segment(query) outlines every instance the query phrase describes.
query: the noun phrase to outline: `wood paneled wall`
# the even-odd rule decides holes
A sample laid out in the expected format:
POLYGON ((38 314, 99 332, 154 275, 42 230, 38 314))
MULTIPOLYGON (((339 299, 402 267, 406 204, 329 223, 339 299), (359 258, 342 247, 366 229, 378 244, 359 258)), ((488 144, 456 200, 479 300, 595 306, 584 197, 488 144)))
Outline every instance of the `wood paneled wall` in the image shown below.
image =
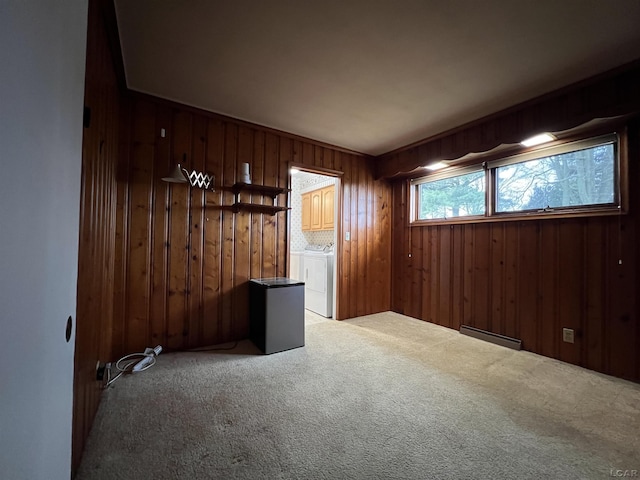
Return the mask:
MULTIPOLYGON (((143 350, 147 346, 159 344, 173 350, 220 343, 248 337, 248 279, 256 277, 286 276, 287 268, 288 213, 273 216, 247 211, 236 213, 220 206, 233 203, 233 194, 222 188, 212 193, 160 181, 178 161, 186 168, 214 173, 217 187, 233 185, 239 163, 250 162, 252 182, 289 188, 288 166, 293 163, 307 167, 333 170, 341 173, 339 232, 351 232, 351 241, 338 243, 338 319, 347 318, 390 309, 391 188, 387 182, 374 180, 371 159, 300 138, 154 98, 127 92, 122 89, 122 66, 116 39, 113 4, 110 0, 89 1, 85 104, 91 109, 90 124, 84 131, 75 371, 74 388, 73 470, 77 468, 101 397, 100 383, 95 380, 96 362, 113 361, 127 353, 143 350), (160 128, 166 129, 166 138, 160 135, 160 128)), ((288 201, 285 193, 278 198, 279 205, 288 201)))
POLYGON ((73 472, 78 467, 87 437, 99 404, 101 392, 100 383, 96 381, 96 361, 105 362, 111 360, 111 338, 113 306, 115 245, 116 171, 119 146, 120 104, 120 93, 103 19, 104 11, 109 2, 90 1, 89 5, 85 94, 85 107, 90 108, 90 116, 84 120, 89 124, 84 128, 82 173, 81 182, 79 257, 76 327, 73 420, 73 453, 72 466, 73 472))
MULTIPOLYGON (((188 168, 214 173, 217 187, 234 184, 239 163, 249 162, 253 182, 288 188, 289 164, 340 171, 339 205, 337 259, 339 320, 391 309, 456 329, 465 324, 523 339, 525 349, 640 382, 640 328, 638 324, 640 257, 637 253, 639 195, 631 188, 629 216, 408 228, 406 221, 406 182, 375 181, 371 159, 285 134, 146 96, 127 94, 118 90, 120 59, 112 57, 108 40, 118 36, 104 27, 104 15, 113 17, 112 1, 90 0, 85 102, 91 109, 91 122, 84 135, 74 395, 73 468, 77 468, 100 398, 99 383, 94 380, 96 360, 105 361, 158 344, 174 351, 248 337, 248 279, 287 275, 287 212, 273 216, 247 211, 236 213, 220 206, 232 204, 233 194, 219 187, 213 193, 160 181, 178 161, 188 168), (561 342, 562 326, 576 329, 576 344, 561 342), (347 231, 352 240, 343 241, 347 231)), ((425 146, 378 159, 380 171, 394 173, 412 168, 433 152, 425 146)), ((640 129, 636 123, 630 134, 630 184, 640 184, 638 137, 640 129)), ((581 112, 584 106, 572 103, 560 107, 581 112)), ((620 97, 615 86, 602 99, 620 97)), ((484 123, 477 135, 496 131, 484 123)), ((454 138, 474 139, 458 131, 454 138)), ((443 138, 439 152, 449 144, 443 138)), ((287 202, 284 193, 277 202, 287 202)))
POLYGON ((427 139, 376 158, 377 177, 386 178, 411 172, 434 161, 462 159, 467 154, 487 152, 499 146, 517 145, 524 139, 542 132, 561 133, 580 126, 597 119, 603 119, 637 113, 640 109, 640 60, 629 64, 512 107, 427 139))
MULTIPOLYGON (((158 344, 172 350, 217 344, 249 336, 248 311, 248 279, 263 277, 286 276, 288 269, 287 245, 288 231, 288 212, 271 215, 248 211, 233 212, 225 207, 233 203, 233 194, 225 188, 235 184, 239 164, 250 163, 252 183, 289 188, 288 170, 291 164, 341 171, 339 232, 350 232, 352 240, 338 244, 338 319, 388 310, 390 306, 391 187, 384 181, 374 181, 370 159, 277 132, 135 93, 130 100, 129 151, 121 159, 118 171, 118 210, 116 230, 117 251, 113 335, 113 357, 158 344), (216 192, 160 181, 178 161, 186 168, 215 174, 216 192)), ((287 203, 287 194, 281 194, 277 200, 281 206, 287 203)), ((254 195, 252 201, 263 202, 262 197, 254 195)))
POLYGON ((405 181, 395 181, 393 187, 393 231, 392 310, 454 329, 464 324, 523 340, 524 349, 601 372, 640 382, 640 327, 639 323, 640 271, 638 212, 640 208, 640 196, 636 187, 640 184, 640 128, 636 122, 629 131, 630 214, 617 217, 597 217, 409 227, 406 216, 407 186, 405 181), (562 327, 575 329, 575 344, 562 342, 562 327))

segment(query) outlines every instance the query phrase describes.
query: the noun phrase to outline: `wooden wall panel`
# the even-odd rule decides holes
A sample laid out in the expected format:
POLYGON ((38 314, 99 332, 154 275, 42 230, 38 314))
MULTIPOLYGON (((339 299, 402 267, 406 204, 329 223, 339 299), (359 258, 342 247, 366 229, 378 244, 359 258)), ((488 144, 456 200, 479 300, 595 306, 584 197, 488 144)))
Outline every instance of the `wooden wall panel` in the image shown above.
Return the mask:
MULTIPOLYGON (((156 137, 153 164, 153 178, 152 199, 151 230, 154 234, 149 238, 151 248, 150 267, 149 271, 150 279, 150 301, 149 314, 150 334, 154 345, 167 345, 167 312, 166 305, 168 293, 166 286, 166 280, 169 274, 168 257, 168 235, 170 223, 170 191, 168 183, 158 183, 157 179, 168 172, 173 162, 169 139, 161 138, 160 131, 161 126, 169 125, 171 121, 171 112, 166 108, 158 108, 155 112, 155 124, 153 133, 156 137)), ((123 351, 117 352, 117 356, 121 356, 128 352, 123 351)), ((121 182, 123 189, 126 184, 121 182)), ((124 341, 119 344, 124 347, 124 341)))
MULTIPOLYGON (((181 184, 170 187, 169 230, 167 238, 168 244, 168 278, 165 284, 168 296, 167 301, 166 348, 170 350, 188 345, 189 303, 187 295, 188 291, 189 241, 191 214, 185 214, 190 208, 190 191, 181 184)), ((186 112, 172 112, 172 124, 166 129, 171 140, 172 164, 180 163, 183 168, 190 169, 192 160, 191 151, 191 115, 186 112)), ((144 335, 132 330, 134 337, 128 339, 127 348, 129 352, 142 351, 148 342, 144 335)), ((130 190, 149 188, 149 186, 129 181, 130 190)), ((128 288, 129 295, 134 296, 131 301, 145 301, 133 294, 135 288, 131 284, 128 288)), ((130 218, 130 230, 134 229, 136 224, 134 218, 130 218)), ((131 272, 136 266, 129 262, 128 271, 131 272)), ((124 321, 129 325, 132 319, 130 317, 124 321)), ((132 138, 134 145, 139 140, 132 138)), ((148 231, 147 238, 152 236, 148 231)), ((147 104, 151 109, 153 104, 147 104)), ((134 102, 140 104, 145 102, 134 102)))
MULTIPOLYGON (((250 269, 249 274, 250 278, 258 278, 262 274, 263 254, 262 246, 263 240, 263 223, 260 215, 252 215, 251 220, 250 234, 251 238, 250 243, 250 269)), ((251 172, 252 183, 260 184, 264 184, 265 152, 265 133, 261 131, 256 131, 253 138, 253 160, 251 172)))
POLYGON ((474 283, 474 268, 473 264, 474 256, 473 229, 466 226, 462 226, 463 234, 463 245, 462 260, 463 270, 462 274, 463 282, 463 287, 462 291, 463 295, 462 302, 462 311, 461 324, 474 326, 475 322, 473 313, 474 307, 474 297, 472 288, 474 283))
MULTIPOLYGON (((573 329, 578 337, 583 336, 583 320, 585 312, 585 297, 584 284, 589 272, 583 269, 583 264, 588 264, 588 260, 584 254, 583 243, 586 229, 588 224, 583 221, 573 220, 560 221, 559 230, 559 256, 563 268, 558 269, 558 284, 562 292, 562 300, 558 302, 558 314, 560 326, 558 335, 561 335, 562 328, 568 328, 573 329)), ((564 361, 578 364, 580 360, 579 344, 583 343, 578 340, 573 344, 563 342, 560 337, 559 345, 560 349, 559 358, 564 361)), ((547 261, 543 257, 542 262, 547 261)))
MULTIPOLYGON (((421 235, 416 235, 415 240, 412 236, 412 258, 414 262, 421 262, 420 269, 415 269, 416 278, 413 278, 412 287, 418 290, 422 288, 423 282, 430 278, 431 272, 437 272, 436 266, 438 259, 438 246, 434 244, 434 240, 439 237, 427 234, 430 232, 425 232, 421 235)), ((438 318, 435 313, 439 305, 438 300, 439 282, 435 281, 431 282, 431 288, 424 291, 423 300, 421 305, 416 305, 416 310, 429 318, 434 319, 438 318)))
MULTIPOLYGON (((427 277, 425 268, 423 262, 428 263, 428 257, 423 259, 423 231, 412 233, 410 240, 410 249, 411 283, 409 289, 409 294, 413 297, 418 298, 421 292, 424 278, 427 277)), ((407 313, 411 316, 415 317, 420 316, 422 309, 422 304, 416 302, 410 305, 410 309, 407 313)), ((429 252, 428 245, 425 251, 429 252)))
POLYGON ((490 236, 491 245, 490 250, 491 254, 489 260, 489 270, 491 273, 491 278, 489 295, 490 309, 488 313, 488 320, 490 323, 490 329, 497 333, 503 334, 504 330, 504 308, 504 289, 505 285, 504 276, 504 224, 490 224, 490 236))
MULTIPOLYGON (((273 216, 263 216, 263 243, 262 247, 263 261, 263 270, 262 277, 269 277, 284 276, 277 269, 277 251, 276 222, 282 220, 283 213, 273 216)), ((278 138, 269 132, 266 136, 264 174, 264 184, 270 186, 282 186, 277 183, 277 168, 279 152, 278 145, 278 138)))
POLYGON ((504 240, 505 244, 504 253, 504 266, 506 279, 505 284, 505 302, 504 331, 498 333, 515 338, 519 336, 519 322, 518 318, 519 300, 517 293, 520 280, 519 274, 518 249, 518 230, 519 224, 515 222, 504 224, 504 240))
POLYGON ((93 1, 89 3, 86 72, 84 104, 90 111, 89 123, 84 127, 80 209, 80 224, 75 348, 73 421, 72 434, 72 472, 79 466, 83 449, 99 404, 101 392, 100 383, 96 381, 96 363, 109 361, 112 347, 112 334, 114 311, 113 302, 115 282, 114 264, 116 245, 115 231, 117 190, 116 179, 119 149, 119 126, 124 118, 120 100, 120 92, 101 10, 105 5, 93 1))
MULTIPOLYGON (((202 230, 204 238, 203 289, 203 314, 202 337, 200 341, 207 346, 214 343, 220 337, 222 316, 221 288, 222 260, 221 252, 223 240, 222 235, 222 211, 212 207, 222 204, 222 192, 219 190, 215 192, 207 192, 205 202, 205 226, 202 230)), ((221 121, 208 118, 206 140, 205 171, 210 172, 221 172, 224 147, 224 126, 221 121)), ((222 181, 221 177, 216 179, 217 183, 222 181)))
POLYGON ((489 302, 490 298, 490 292, 493 286, 491 284, 492 275, 489 269, 489 261, 491 257, 491 251, 490 226, 487 224, 482 224, 473 229, 473 261, 472 266, 473 278, 473 282, 472 286, 476 301, 472 303, 473 321, 471 325, 485 330, 491 328, 491 320, 489 317, 490 306, 489 302), (476 252, 485 252, 483 255, 476 252))
POLYGON ((463 258, 464 260, 463 226, 455 226, 452 228, 453 234, 453 249, 452 253, 453 257, 452 261, 449 265, 452 270, 450 274, 452 279, 451 290, 448 295, 449 302, 451 303, 451 318, 448 327, 458 330, 462 322, 462 315, 464 306, 462 301, 464 288, 464 267, 463 258))
POLYGON ((633 185, 640 185, 640 125, 636 122, 629 127, 629 177, 631 186, 629 213, 618 217, 591 217, 412 227, 407 226, 407 183, 403 179, 393 182, 393 203, 392 310, 425 320, 458 329, 462 323, 523 340, 524 349, 626 379, 640 381, 640 331, 637 299, 640 292, 640 269, 638 225, 640 197, 633 185), (575 344, 562 342, 562 327, 575 329, 575 344), (442 307, 448 300, 449 308, 442 307))
MULTIPOLYGON (((341 158, 340 166, 343 176, 341 180, 342 195, 339 200, 342 213, 341 223, 343 228, 342 239, 338 237, 338 243, 342 243, 342 253, 343 259, 352 258, 353 251, 351 247, 352 241, 342 241, 347 233, 351 234, 351 211, 349 207, 353 201, 353 192, 352 183, 347 181, 348 169, 349 165, 348 162, 342 162, 342 158, 343 154, 340 154, 341 158)), ((342 261, 336 263, 337 272, 337 276, 340 280, 340 286, 342 287, 337 289, 337 303, 343 307, 349 303, 349 293, 353 284, 351 266, 350 262, 342 261)))
POLYGON ((592 333, 584 341, 586 346, 582 351, 582 363, 592 369, 603 370, 603 343, 604 327, 600 320, 606 311, 604 293, 606 289, 604 282, 607 261, 606 257, 598 254, 602 245, 607 241, 604 235, 606 230, 602 224, 590 221, 584 230, 584 256, 588 264, 584 288, 585 296, 584 331, 592 333))
POLYGON ((391 280, 391 268, 390 241, 392 220, 390 188, 386 183, 382 189, 376 180, 369 174, 369 184, 368 197, 374 199, 374 204, 370 204, 367 214, 367 244, 369 263, 369 269, 365 284, 373 281, 373 291, 377 293, 372 298, 372 303, 366 307, 367 313, 384 311, 390 309, 391 280))
POLYGON ((144 105, 137 105, 134 111, 133 136, 137 139, 131 150, 129 169, 129 181, 138 187, 131 190, 129 197, 128 214, 132 227, 129 231, 129 244, 128 248, 129 260, 132 266, 128 273, 128 282, 129 288, 126 307, 127 314, 130 319, 125 330, 125 351, 130 350, 130 345, 134 345, 150 335, 149 315, 150 299, 150 285, 149 270, 151 250, 148 240, 148 234, 151 224, 151 179, 153 173, 155 110, 152 106, 144 105))
MULTIPOLYGON (((248 337, 249 333, 249 278, 286 276, 288 265, 288 213, 271 215, 245 210, 234 213, 229 207, 235 200, 230 188, 236 181, 240 163, 249 163, 252 181, 261 184, 289 188, 289 168, 292 163, 313 168, 337 170, 340 175, 340 232, 351 232, 351 241, 338 241, 338 319, 389 310, 391 295, 391 189, 387 181, 375 181, 370 159, 248 124, 143 95, 133 94, 131 98, 131 120, 128 137, 129 148, 118 179, 117 252, 116 263, 119 295, 115 297, 114 329, 118 339, 113 348, 114 356, 141 350, 160 343, 170 351, 223 343, 248 337), (216 176, 216 192, 206 192, 183 185, 162 183, 161 178, 179 161, 187 169, 204 170, 216 176), (160 129, 165 129, 166 137, 160 137, 160 129)), ((271 203, 271 199, 241 193, 242 201, 271 203)), ((287 205, 287 194, 277 197, 278 205, 287 205)))
POLYGON ((430 271, 434 274, 438 274, 438 278, 431 290, 431 295, 435 300, 435 309, 432 309, 432 317, 437 320, 440 325, 451 327, 451 317, 452 303, 450 298, 452 290, 452 273, 451 265, 452 257, 451 253, 452 239, 452 229, 447 226, 443 226, 433 232, 430 240, 432 261, 431 260, 430 271))
POLYGON ((393 254, 391 271, 392 285, 391 291, 392 295, 392 308, 399 313, 408 314, 405 310, 407 306, 407 295, 404 289, 407 286, 402 276, 408 274, 411 269, 411 264, 409 256, 410 233, 411 231, 408 227, 407 208, 406 182, 395 182, 392 188, 392 197, 393 221, 392 226, 393 232, 391 245, 393 254))
MULTIPOLYGON (((537 328, 536 324, 539 318, 537 297, 538 271, 538 266, 544 262, 544 258, 538 255, 538 241, 539 223, 519 222, 518 229, 518 286, 516 292, 517 297, 516 324, 516 336, 521 339, 525 348, 537 352, 537 328)), ((478 251, 480 256, 483 249, 479 247, 478 251)))
MULTIPOLYGON (((235 318, 249 318, 249 301, 240 301, 249 297, 249 281, 251 277, 250 258, 252 213, 247 211, 240 211, 235 216, 236 223, 235 228, 235 242, 234 262, 236 266, 233 282, 234 287, 234 304, 236 308, 234 314, 235 318)), ((253 131, 245 126, 240 126, 238 133, 238 156, 239 162, 249 163, 251 172, 253 172, 252 161, 253 143, 253 131)), ((237 324, 239 328, 234 332, 237 337, 243 338, 249 335, 248 323, 244 322, 237 324)), ((261 201, 259 197, 248 195, 248 199, 261 201)))
POLYGON ((377 177, 384 178, 409 174, 417 168, 435 161, 460 159, 473 152, 488 152, 501 145, 516 145, 524 139, 541 132, 560 132, 577 127, 593 120, 633 114, 640 111, 640 91, 637 87, 640 82, 640 62, 636 61, 600 75, 485 117, 376 158, 377 177))
MULTIPOLYGON (((640 350, 638 340, 638 292, 639 275, 638 246, 640 242, 637 232, 637 217, 621 219, 618 224, 612 226, 613 234, 609 237, 618 244, 613 250, 609 263, 609 286, 612 295, 609 307, 608 344, 615 348, 606 348, 608 368, 613 375, 637 379, 639 375, 640 361, 638 357, 640 350)), ((638 183, 638 177, 634 176, 632 180, 638 183)))
POLYGON ((559 301, 560 286, 559 271, 557 267, 560 260, 559 239, 559 222, 546 222, 541 225, 541 230, 538 245, 538 256, 543 259, 538 277, 539 306, 538 315, 545 320, 539 323, 539 352, 544 355, 559 359, 559 347, 561 340, 560 332, 562 332, 560 312, 556 307, 559 301))
MULTIPOLYGON (((118 262, 128 261, 129 247, 128 229, 129 221, 129 191, 126 187, 126 181, 128 177, 130 151, 129 147, 131 132, 130 128, 131 110, 131 103, 127 101, 121 101, 124 117, 119 130, 120 134, 120 140, 119 155, 116 178, 117 189, 116 200, 115 241, 114 255, 118 262)), ((111 331, 112 345, 113 345, 111 358, 117 358, 116 353, 125 350, 125 324, 123 319, 127 317, 127 272, 114 266, 115 273, 114 278, 113 318, 111 331)))
POLYGON ((355 229, 357 233, 357 255, 355 259, 357 266, 357 291, 354 302, 354 298, 351 299, 351 303, 356 303, 356 316, 366 315, 369 312, 368 307, 373 303, 375 298, 368 290, 369 285, 375 285, 376 277, 371 275, 373 266, 370 261, 370 236, 374 235, 372 231, 367 230, 367 221, 369 213, 369 209, 373 203, 373 198, 371 194, 370 177, 361 169, 357 169, 357 174, 354 174, 354 179, 358 185, 358 196, 357 213, 355 229), (370 278, 370 282, 366 281, 370 278))
MULTIPOLYGON (((188 330, 189 334, 188 345, 197 345, 204 332, 204 280, 204 235, 203 231, 205 222, 206 204, 206 191, 193 188, 190 192, 191 206, 191 230, 189 236, 190 251, 189 256, 189 280, 188 297, 190 306, 189 323, 188 330)), ((198 117, 193 120, 193 130, 191 151, 193 160, 191 167, 199 171, 205 171, 206 140, 207 118, 198 117)))
MULTIPOLYGON (((281 274, 286 277, 289 270, 288 245, 289 238, 288 217, 288 213, 280 213, 277 225, 277 234, 276 238, 277 250, 277 262, 280 267, 278 271, 283 273, 281 274)), ((289 172, 290 166, 293 156, 293 142, 291 138, 285 137, 281 137, 279 143, 279 147, 278 180, 276 185, 286 187, 290 186, 290 176, 289 172)), ((280 194, 277 200, 279 205, 287 205, 288 199, 288 195, 280 194)))

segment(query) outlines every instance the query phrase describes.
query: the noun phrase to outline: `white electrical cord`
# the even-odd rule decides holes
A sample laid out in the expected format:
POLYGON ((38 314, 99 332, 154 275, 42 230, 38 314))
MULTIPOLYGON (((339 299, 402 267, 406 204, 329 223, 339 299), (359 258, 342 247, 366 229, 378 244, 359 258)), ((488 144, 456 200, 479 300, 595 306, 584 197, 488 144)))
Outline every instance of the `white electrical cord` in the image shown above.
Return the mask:
POLYGON ((132 353, 121 358, 114 364, 119 373, 112 379, 110 378, 111 374, 111 364, 107 364, 107 381, 104 388, 108 387, 125 373, 128 372, 134 373, 141 372, 150 368, 156 363, 156 357, 162 352, 162 347, 159 345, 154 348, 145 348, 145 351, 141 353, 132 353))

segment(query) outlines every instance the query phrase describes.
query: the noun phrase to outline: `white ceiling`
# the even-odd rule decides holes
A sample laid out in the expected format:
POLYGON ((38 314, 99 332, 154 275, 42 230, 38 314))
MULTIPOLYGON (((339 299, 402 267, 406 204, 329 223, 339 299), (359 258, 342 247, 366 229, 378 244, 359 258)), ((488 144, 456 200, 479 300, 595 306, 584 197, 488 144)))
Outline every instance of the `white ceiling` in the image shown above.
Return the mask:
POLYGON ((378 155, 425 138, 633 60, 640 58, 640 0, 186 0, 115 0, 128 88, 364 153, 378 155))

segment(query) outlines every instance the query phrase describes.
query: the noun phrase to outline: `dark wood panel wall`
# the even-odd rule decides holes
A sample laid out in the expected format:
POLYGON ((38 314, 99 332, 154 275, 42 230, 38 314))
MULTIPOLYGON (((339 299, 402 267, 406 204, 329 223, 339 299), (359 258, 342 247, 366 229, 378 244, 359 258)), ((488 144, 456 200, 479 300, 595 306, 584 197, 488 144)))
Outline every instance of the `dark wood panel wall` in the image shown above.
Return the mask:
POLYGON ((119 147, 120 103, 120 92, 103 18, 108 2, 89 2, 85 92, 85 125, 83 137, 83 150, 80 209, 79 265, 78 276, 75 354, 73 425, 73 452, 72 467, 74 471, 78 467, 83 449, 99 404, 101 392, 100 383, 96 381, 96 361, 106 362, 111 359, 111 337, 113 310, 115 244, 116 182, 116 171, 119 147))
MULTIPOLYGON (((118 187, 116 298, 113 329, 114 357, 158 343, 173 350, 221 343, 248 337, 248 279, 287 275, 288 212, 268 215, 248 210, 235 213, 227 207, 233 203, 234 195, 225 188, 235 184, 240 163, 249 163, 253 183, 288 188, 290 164, 340 172, 341 198, 339 232, 350 232, 352 240, 338 244, 338 318, 342 319, 390 309, 391 187, 384 181, 375 181, 369 158, 223 117, 134 93, 130 98, 129 151, 119 160, 118 187), (216 176, 216 192, 209 192, 160 180, 179 162, 189 170, 205 171, 216 176)), ((254 194, 243 199, 261 203, 271 201, 254 194)), ((287 205, 287 193, 277 197, 278 205, 287 205)))
MULTIPOLYGON (((111 0, 91 0, 89 6, 85 104, 91 109, 90 124, 84 131, 74 399, 73 466, 77 466, 100 399, 99 383, 95 381, 95 364, 158 344, 170 349, 183 349, 244 338, 248 335, 248 278, 287 275, 287 212, 270 215, 247 211, 235 213, 223 207, 233 202, 233 194, 219 187, 212 193, 160 181, 175 164, 215 174, 217 187, 234 184, 239 163, 250 163, 252 182, 287 188, 289 164, 340 171, 338 234, 338 319, 342 319, 391 309, 456 329, 463 323, 521 339, 528 350, 640 382, 640 330, 638 316, 640 266, 638 220, 639 148, 640 128, 636 122, 630 128, 630 214, 619 217, 601 217, 409 228, 406 221, 406 182, 376 180, 369 158, 282 133, 122 90, 122 60, 111 54, 115 32, 104 26, 104 19, 115 19, 111 0), (561 342, 562 326, 577 330, 575 345, 561 342), (352 240, 342 240, 348 231, 352 240)), ((470 144, 487 148, 514 125, 541 125, 548 109, 567 113, 569 119, 588 117, 591 106, 604 114, 618 114, 638 102, 637 68, 613 81, 606 79, 601 97, 592 96, 593 86, 576 95, 561 96, 526 115, 519 110, 512 121, 486 119, 476 131, 460 129, 448 136, 376 160, 379 175, 388 176, 411 169, 438 154, 464 151, 470 144)), ((287 202, 284 193, 277 202, 287 202)))
POLYGON ((376 158, 377 177, 386 178, 410 173, 419 167, 435 161, 460 159, 469 154, 488 152, 498 146, 516 145, 524 139, 540 132, 561 133, 597 119, 623 116, 640 111, 640 60, 518 105, 403 148, 376 158))
POLYGON ((629 127, 629 163, 630 197, 629 214, 620 216, 534 220, 487 223, 409 227, 407 219, 407 184, 403 179, 393 182, 392 310, 454 329, 467 325, 521 339, 524 349, 601 372, 640 382, 640 335, 638 299, 640 295, 639 217, 640 199, 637 187, 640 183, 640 125, 637 121, 629 127), (562 342, 562 327, 575 329, 575 344, 562 342))
POLYGON ((640 107, 640 63, 636 62, 471 123, 376 159, 378 176, 393 179, 392 309, 425 320, 457 329, 463 324, 522 339, 525 349, 623 378, 640 381, 640 331, 637 299, 640 293, 640 260, 637 255, 640 200, 636 191, 640 181, 640 131, 637 118, 640 107), (629 122, 628 139, 628 213, 619 217, 599 217, 408 227, 406 178, 411 171, 434 160, 449 159, 469 164, 496 157, 490 150, 499 145, 515 145, 526 136, 543 131, 560 131, 604 127, 608 116, 629 122), (562 327, 575 329, 577 341, 573 344, 562 342, 562 327))
MULTIPOLYGON (((384 181, 375 181, 370 158, 290 135, 131 92, 123 88, 122 71, 111 0, 91 0, 89 4, 85 103, 91 112, 84 132, 74 398, 73 469, 77 468, 100 398, 100 383, 96 381, 96 361, 109 361, 158 343, 173 351, 248 337, 248 278, 287 275, 288 212, 271 215, 248 211, 234 213, 225 207, 233 203, 233 193, 219 187, 234 184, 240 162, 250 163, 253 183, 289 188, 289 164, 334 171, 340 174, 338 231, 352 234, 349 242, 338 241, 338 319, 342 319, 390 309, 391 186, 384 181), (213 193, 160 181, 178 161, 186 168, 215 173, 217 189, 213 193)), ((278 197, 279 205, 288 202, 286 193, 278 197)), ((262 197, 242 199, 270 203, 262 197)))

